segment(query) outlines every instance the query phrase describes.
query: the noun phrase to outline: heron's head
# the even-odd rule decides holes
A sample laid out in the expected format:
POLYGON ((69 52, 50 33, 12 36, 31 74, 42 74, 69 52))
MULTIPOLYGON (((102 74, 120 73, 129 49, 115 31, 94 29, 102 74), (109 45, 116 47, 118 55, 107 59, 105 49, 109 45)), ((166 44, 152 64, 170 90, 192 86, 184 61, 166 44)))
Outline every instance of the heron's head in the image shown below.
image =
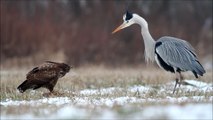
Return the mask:
POLYGON ((113 31, 112 34, 117 32, 122 29, 130 26, 135 23, 133 19, 133 14, 128 12, 128 10, 123 16, 123 24, 122 24, 113 31))

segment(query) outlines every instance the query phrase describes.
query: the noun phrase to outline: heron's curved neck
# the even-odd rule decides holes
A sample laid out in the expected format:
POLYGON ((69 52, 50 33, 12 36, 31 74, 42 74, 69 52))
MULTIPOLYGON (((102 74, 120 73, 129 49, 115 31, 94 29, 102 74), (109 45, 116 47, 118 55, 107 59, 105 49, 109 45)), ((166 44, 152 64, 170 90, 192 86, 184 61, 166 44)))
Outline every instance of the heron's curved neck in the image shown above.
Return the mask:
POLYGON ((146 19, 144 19, 138 15, 135 15, 135 22, 141 26, 141 33, 144 41, 145 49, 145 58, 147 62, 149 61, 153 62, 154 60, 155 54, 154 56, 155 42, 151 35, 149 31, 147 22, 144 20, 146 19))

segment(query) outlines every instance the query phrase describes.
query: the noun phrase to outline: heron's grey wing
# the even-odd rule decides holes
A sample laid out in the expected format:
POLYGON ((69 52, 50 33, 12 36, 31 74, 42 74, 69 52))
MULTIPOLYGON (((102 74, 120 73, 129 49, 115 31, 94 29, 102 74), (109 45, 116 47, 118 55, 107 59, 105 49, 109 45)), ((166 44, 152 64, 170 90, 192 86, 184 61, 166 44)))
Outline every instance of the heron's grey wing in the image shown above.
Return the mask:
POLYGON ((166 36, 162 37, 157 41, 161 42, 165 42, 169 43, 170 42, 174 44, 179 45, 182 47, 183 47, 189 51, 196 57, 197 57, 196 52, 195 54, 195 50, 191 45, 191 44, 184 40, 178 38, 166 36))
POLYGON ((202 74, 206 72, 205 71, 202 66, 199 62, 195 53, 193 49, 190 44, 183 40, 177 38, 169 37, 162 37, 156 42, 156 46, 155 50, 156 54, 157 54, 161 57, 163 61, 174 68, 179 68, 180 70, 187 71, 189 70, 193 72, 193 73, 195 72, 200 75, 204 75, 202 74))

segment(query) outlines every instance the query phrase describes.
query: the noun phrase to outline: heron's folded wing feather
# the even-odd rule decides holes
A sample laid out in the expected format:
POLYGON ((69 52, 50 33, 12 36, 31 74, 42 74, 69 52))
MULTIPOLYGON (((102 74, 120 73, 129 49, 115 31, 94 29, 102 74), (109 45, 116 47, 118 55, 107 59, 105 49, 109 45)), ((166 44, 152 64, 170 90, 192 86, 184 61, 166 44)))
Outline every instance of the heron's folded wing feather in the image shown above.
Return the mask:
POLYGON ((182 70, 192 70, 193 68, 193 62, 196 61, 197 61, 196 54, 195 54, 191 45, 186 42, 182 40, 170 37, 163 37, 165 38, 161 38, 156 42, 161 42, 161 46, 160 44, 157 48, 156 46, 156 52, 164 61, 166 63, 171 66, 176 68, 180 68, 182 70))

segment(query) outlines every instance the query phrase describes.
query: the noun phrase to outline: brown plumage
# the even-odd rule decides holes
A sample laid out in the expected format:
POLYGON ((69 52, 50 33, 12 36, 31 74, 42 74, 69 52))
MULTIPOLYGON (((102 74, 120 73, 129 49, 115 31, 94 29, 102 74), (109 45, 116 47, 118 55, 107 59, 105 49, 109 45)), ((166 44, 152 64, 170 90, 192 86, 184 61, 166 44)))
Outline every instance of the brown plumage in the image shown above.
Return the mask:
POLYGON ((34 68, 29 72, 28 72, 26 76, 26 80, 20 85, 19 85, 17 89, 22 93, 26 91, 28 89, 33 89, 33 90, 37 89, 41 87, 47 88, 50 92, 53 92, 54 87, 56 84, 59 78, 63 77, 66 73, 68 73, 71 67, 68 65, 64 63, 59 63, 48 61, 46 61, 46 62, 39 66, 34 68))

